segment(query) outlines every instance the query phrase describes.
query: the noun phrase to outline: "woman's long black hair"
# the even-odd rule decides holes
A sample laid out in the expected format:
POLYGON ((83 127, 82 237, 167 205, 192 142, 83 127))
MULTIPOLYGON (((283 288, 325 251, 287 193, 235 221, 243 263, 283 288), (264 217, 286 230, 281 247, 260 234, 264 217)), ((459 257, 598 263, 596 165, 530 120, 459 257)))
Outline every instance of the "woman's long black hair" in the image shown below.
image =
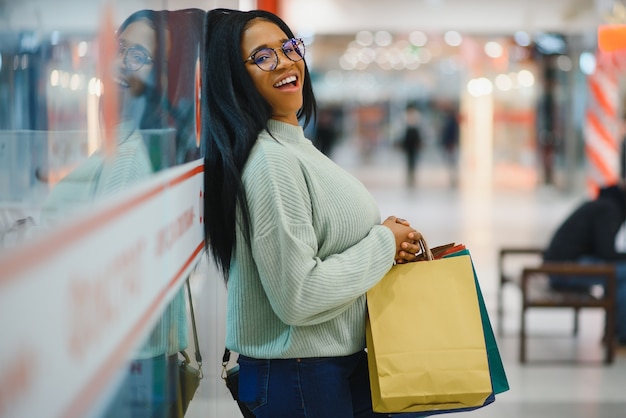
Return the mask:
MULTIPOLYGON (((226 281, 236 240, 236 230, 239 214, 245 236, 250 237, 249 214, 241 180, 243 169, 259 133, 266 128, 271 115, 271 108, 268 102, 260 95, 246 69, 241 54, 242 35, 253 19, 263 19, 276 24, 289 38, 295 37, 290 28, 277 16, 269 12, 257 10, 247 12, 225 9, 215 9, 208 12, 206 28, 207 32, 205 48, 202 85, 202 134, 205 146, 204 203, 205 244, 210 250, 226 281)), ((303 106, 298 112, 298 119, 304 119, 305 126, 315 117, 316 105, 308 70, 305 63, 305 79, 303 85, 303 106)))

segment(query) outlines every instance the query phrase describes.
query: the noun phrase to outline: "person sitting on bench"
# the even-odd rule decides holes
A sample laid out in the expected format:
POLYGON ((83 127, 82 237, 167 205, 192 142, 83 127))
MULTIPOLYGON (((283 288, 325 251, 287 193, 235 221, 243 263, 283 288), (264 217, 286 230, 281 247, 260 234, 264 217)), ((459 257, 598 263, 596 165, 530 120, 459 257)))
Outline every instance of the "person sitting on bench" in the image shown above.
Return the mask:
MULTIPOLYGON (((544 262, 576 262, 588 264, 595 263, 611 263, 615 265, 618 285, 617 294, 617 317, 618 339, 621 344, 626 344, 626 253, 616 251, 616 237, 626 219, 626 186, 623 182, 599 189, 598 197, 592 200, 585 201, 574 210, 556 230, 543 256, 544 262)), ((589 292, 592 285, 603 284, 602 279, 551 277, 550 284, 553 289, 559 291, 582 292, 589 292)))

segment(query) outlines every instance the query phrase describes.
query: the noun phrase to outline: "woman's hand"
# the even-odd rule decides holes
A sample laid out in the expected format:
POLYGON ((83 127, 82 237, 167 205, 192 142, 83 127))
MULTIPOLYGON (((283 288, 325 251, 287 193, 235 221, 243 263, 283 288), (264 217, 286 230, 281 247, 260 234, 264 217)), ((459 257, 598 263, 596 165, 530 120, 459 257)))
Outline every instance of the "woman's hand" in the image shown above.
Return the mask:
POLYGON ((395 263, 401 264, 418 260, 417 254, 421 249, 417 241, 421 238, 421 234, 417 231, 410 227, 410 223, 404 219, 391 216, 390 215, 382 224, 390 229, 394 235, 396 242, 396 252, 395 263))

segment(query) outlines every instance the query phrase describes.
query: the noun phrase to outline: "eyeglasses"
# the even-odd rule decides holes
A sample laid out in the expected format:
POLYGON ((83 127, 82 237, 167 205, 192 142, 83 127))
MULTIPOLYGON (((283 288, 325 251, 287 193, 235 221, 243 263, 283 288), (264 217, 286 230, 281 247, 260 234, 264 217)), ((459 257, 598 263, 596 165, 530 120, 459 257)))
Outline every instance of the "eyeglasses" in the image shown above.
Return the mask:
MULTIPOLYGON (((243 62, 246 63, 252 60, 262 71, 271 71, 275 70, 278 64, 278 54, 274 48, 264 48, 255 52, 243 62)), ((297 62, 303 59, 305 54, 305 46, 303 40, 299 38, 293 38, 286 41, 282 44, 281 48, 285 56, 293 62, 297 62)))
POLYGON ((137 71, 142 68, 145 64, 153 63, 153 59, 149 56, 147 52, 136 46, 127 47, 121 44, 119 46, 118 54, 122 55, 124 64, 130 71, 137 71))

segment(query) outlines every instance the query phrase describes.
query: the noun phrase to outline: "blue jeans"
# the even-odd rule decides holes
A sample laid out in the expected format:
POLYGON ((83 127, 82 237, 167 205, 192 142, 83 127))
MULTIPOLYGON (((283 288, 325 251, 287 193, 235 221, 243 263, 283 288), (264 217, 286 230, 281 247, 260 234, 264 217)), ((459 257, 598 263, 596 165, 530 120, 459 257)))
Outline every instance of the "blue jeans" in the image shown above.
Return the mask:
MULTIPOLYGON (((605 285, 605 279, 600 277, 596 277, 574 276, 570 277, 558 276, 550 277, 550 284, 553 289, 560 291, 569 291, 586 293, 590 291, 592 285, 605 285)), ((578 259, 576 262, 583 265, 591 265, 605 262, 594 257, 585 256, 578 259)))
POLYGON ((257 418, 324 418, 383 417, 389 415, 373 413, 372 409, 366 351, 362 351, 345 357, 335 357, 263 360, 240 356, 239 392, 240 400, 246 404, 257 418))
MULTIPOLYGON (((620 343, 626 344, 626 261, 614 262, 616 270, 617 282, 617 294, 616 325, 617 337, 620 343)), ((584 291, 588 291, 591 285, 605 285, 605 280, 601 278, 570 278, 563 280, 558 277, 554 277, 549 280, 552 287, 559 290, 584 291)), ((592 264, 606 262, 594 257, 582 257, 577 261, 584 264, 592 264)))

